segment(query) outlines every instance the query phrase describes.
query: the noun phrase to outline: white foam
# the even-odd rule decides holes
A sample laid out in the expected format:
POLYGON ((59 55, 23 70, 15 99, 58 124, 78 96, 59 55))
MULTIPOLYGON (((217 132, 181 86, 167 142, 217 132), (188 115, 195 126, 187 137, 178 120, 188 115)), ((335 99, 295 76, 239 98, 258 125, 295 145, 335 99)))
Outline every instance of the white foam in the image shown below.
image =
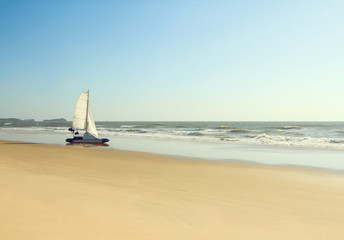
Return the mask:
MULTIPOLYGON (((341 133, 342 129, 337 127, 330 129, 317 129, 313 130, 305 127, 291 126, 284 125, 285 130, 273 128, 264 127, 253 129, 248 126, 248 128, 212 128, 206 127, 202 128, 198 126, 191 126, 188 128, 171 127, 170 125, 154 127, 147 125, 147 127, 141 127, 137 124, 130 125, 123 124, 116 127, 106 127, 103 125, 97 125, 99 135, 103 137, 131 137, 143 139, 166 140, 177 140, 208 143, 235 143, 255 145, 280 146, 296 147, 301 148, 332 149, 344 150, 344 137, 341 133), (232 129, 240 129, 233 132, 232 129)), ((8 133, 43 134, 69 134, 68 127, 50 126, 19 127, 8 126, 0 128, 0 132, 8 133)))

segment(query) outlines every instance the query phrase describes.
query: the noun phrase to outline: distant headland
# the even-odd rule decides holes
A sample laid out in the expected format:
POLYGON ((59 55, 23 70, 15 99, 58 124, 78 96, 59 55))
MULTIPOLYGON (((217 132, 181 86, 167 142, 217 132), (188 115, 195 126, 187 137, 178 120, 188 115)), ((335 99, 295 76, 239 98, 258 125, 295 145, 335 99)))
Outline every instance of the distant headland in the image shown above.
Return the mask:
MULTIPOLYGON (((0 122, 36 122, 36 120, 34 119, 24 119, 24 120, 17 118, 0 118, 0 122)), ((57 118, 55 119, 51 119, 43 120, 43 122, 67 122, 67 120, 63 118, 57 118)))
POLYGON ((67 122, 67 120, 63 118, 56 118, 58 119, 54 119, 42 120, 45 122, 67 122))

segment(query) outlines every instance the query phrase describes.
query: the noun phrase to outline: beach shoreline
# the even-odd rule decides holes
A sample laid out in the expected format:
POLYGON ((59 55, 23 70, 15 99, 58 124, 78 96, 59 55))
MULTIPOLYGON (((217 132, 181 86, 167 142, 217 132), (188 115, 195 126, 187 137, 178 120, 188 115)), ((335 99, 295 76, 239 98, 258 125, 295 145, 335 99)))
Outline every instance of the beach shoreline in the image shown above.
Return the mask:
MULTIPOLYGON (((141 149, 136 147, 126 147, 125 145, 113 146, 109 143, 101 145, 93 144, 88 144, 52 143, 42 143, 33 141, 29 141, 6 140, 0 139, 0 143, 3 142, 11 142, 21 144, 33 144, 57 146, 62 147, 79 148, 83 148, 111 150, 122 152, 145 154, 151 154, 159 156, 172 157, 170 158, 176 159, 194 161, 203 161, 220 162, 236 164, 247 164, 267 166, 272 166, 281 167, 298 170, 303 169, 307 171, 312 171, 327 172, 337 174, 344 174, 344 169, 338 168, 332 168, 324 166, 317 166, 288 163, 284 163, 269 161, 258 161, 250 159, 251 160, 240 158, 221 158, 219 157, 213 158, 208 155, 205 157, 201 157, 198 153, 197 155, 187 154, 182 154, 175 152, 169 151, 163 152, 165 151, 159 152, 159 150, 153 150, 141 149)), ((302 149, 294 147, 266 146, 248 145, 244 145, 249 149, 266 149, 270 152, 277 151, 300 151, 319 152, 328 151, 335 152, 341 154, 342 150, 306 149, 302 149)), ((239 144, 232 144, 234 148, 243 147, 243 145, 239 144)), ((181 141, 180 140, 179 144, 195 144, 189 142, 181 141)), ((140 139, 140 141, 148 142, 146 139, 140 139)), ((160 147, 157 145, 153 145, 153 147, 160 147)), ((120 143, 117 140, 115 144, 120 143)), ((119 140, 123 140, 122 136, 119 140)), ((191 145, 185 145, 188 147, 191 145)), ((166 141, 167 143, 171 141, 166 141)), ((174 150, 178 150, 177 148, 174 150)))
MULTIPOLYGON (((141 137, 127 137, 123 136, 111 137, 106 136, 110 139, 108 147, 113 149, 129 151, 154 153, 158 154, 175 156, 180 157, 188 157, 200 159, 205 159, 211 161, 231 161, 236 160, 244 162, 246 161, 254 163, 270 165, 302 166, 325 169, 332 171, 344 171, 343 150, 335 149, 322 149, 302 148, 287 146, 254 145, 250 144, 228 143, 211 143, 183 140, 160 140, 141 137)), ((19 141, 59 145, 64 147, 66 144, 65 139, 70 135, 60 134, 55 134, 48 132, 38 134, 34 134, 29 131, 25 133, 11 132, 5 133, 0 131, 0 139, 6 141, 19 141)))
POLYGON ((338 173, 303 167, 275 166, 247 163, 198 160, 157 154, 107 149, 88 148, 0 141, 0 179, 2 196, 0 200, 0 225, 3 230, 0 234, 1 239, 172 239, 341 239, 344 235, 342 228, 342 220, 344 216, 344 176, 338 173))

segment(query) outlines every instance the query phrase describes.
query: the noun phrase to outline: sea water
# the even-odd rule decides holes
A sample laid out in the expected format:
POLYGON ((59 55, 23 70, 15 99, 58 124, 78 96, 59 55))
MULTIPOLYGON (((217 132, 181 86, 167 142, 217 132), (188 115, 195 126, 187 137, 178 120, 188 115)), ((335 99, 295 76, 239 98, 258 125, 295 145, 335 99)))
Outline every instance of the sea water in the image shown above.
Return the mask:
MULTIPOLYGON (((130 150, 202 158, 213 160, 236 160, 253 161, 268 164, 299 165, 344 170, 344 122, 111 122, 106 122, 96 122, 99 136, 109 138, 110 147, 125 150, 130 150)), ((1 121, 0 126, 0 139, 7 140, 27 141, 41 143, 65 144, 65 138, 71 136, 67 129, 71 126, 71 122, 26 122, 22 121, 12 122, 1 121)))

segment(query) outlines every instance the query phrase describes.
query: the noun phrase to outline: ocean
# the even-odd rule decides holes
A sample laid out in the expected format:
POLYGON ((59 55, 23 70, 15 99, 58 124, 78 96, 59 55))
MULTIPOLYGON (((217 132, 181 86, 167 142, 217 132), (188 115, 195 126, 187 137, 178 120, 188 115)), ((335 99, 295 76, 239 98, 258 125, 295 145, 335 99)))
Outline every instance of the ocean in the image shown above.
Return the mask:
MULTIPOLYGON (((211 160, 239 160, 252 161, 269 164, 299 165, 337 169, 344 169, 344 122, 200 122, 134 122, 107 121, 103 122, 96 122, 99 137, 105 137, 110 139, 109 146, 115 148, 125 150, 129 150, 203 158, 211 160)), ((72 122, 0 121, 0 140, 14 140, 65 145, 65 138, 72 137, 68 130, 72 122)))

